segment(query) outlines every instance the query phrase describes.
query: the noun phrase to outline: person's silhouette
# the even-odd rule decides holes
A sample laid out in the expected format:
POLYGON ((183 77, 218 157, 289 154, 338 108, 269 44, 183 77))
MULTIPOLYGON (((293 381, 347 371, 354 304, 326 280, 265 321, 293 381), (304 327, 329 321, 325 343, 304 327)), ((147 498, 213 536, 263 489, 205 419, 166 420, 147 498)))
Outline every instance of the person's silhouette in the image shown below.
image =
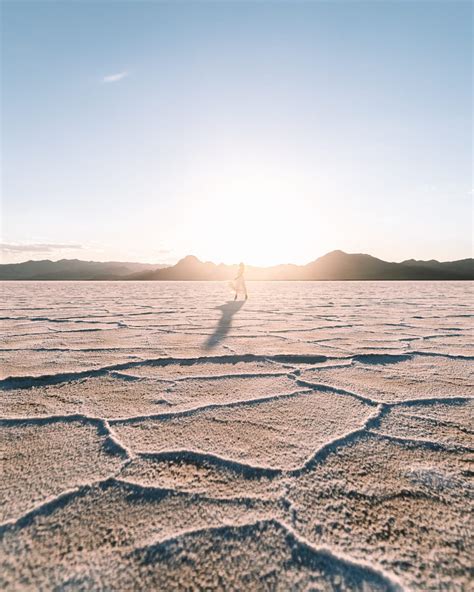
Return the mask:
POLYGON ((243 262, 240 262, 238 272, 232 284, 235 291, 234 301, 237 300, 238 294, 242 292, 245 296, 246 300, 248 296, 244 277, 245 267, 243 262))

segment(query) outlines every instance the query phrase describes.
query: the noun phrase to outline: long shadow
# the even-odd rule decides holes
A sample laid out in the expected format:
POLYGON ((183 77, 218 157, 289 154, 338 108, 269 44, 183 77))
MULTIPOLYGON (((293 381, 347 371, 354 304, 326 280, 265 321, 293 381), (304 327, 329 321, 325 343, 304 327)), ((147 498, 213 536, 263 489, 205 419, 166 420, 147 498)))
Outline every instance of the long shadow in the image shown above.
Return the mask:
POLYGON ((204 349, 208 350, 217 346, 227 335, 231 327, 233 316, 241 309, 244 304, 244 299, 239 301, 230 301, 220 306, 216 307, 222 313, 217 325, 212 335, 209 336, 204 345, 204 349))

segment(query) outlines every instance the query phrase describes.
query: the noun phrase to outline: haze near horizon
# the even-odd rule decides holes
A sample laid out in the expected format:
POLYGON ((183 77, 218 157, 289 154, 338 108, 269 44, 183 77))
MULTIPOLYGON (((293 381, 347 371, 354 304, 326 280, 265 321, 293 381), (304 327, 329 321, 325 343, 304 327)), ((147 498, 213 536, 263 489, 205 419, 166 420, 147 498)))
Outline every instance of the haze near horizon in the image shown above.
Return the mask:
POLYGON ((266 266, 281 263, 305 263, 334 249, 367 253, 386 260, 422 259, 455 260, 472 256, 472 92, 471 87, 472 5, 467 2, 210 3, 40 2, 2 2, 2 113, 3 165, 2 198, 2 263, 61 258, 172 263, 191 252, 202 260, 266 266))

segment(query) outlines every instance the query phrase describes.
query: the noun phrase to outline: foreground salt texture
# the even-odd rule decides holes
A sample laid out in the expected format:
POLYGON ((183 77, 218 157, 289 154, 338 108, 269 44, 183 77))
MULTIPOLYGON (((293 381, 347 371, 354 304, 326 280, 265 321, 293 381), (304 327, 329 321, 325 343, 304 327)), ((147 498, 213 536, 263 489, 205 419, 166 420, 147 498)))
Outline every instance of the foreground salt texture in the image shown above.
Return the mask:
POLYGON ((452 590, 469 590, 471 531, 469 519, 472 499, 473 398, 472 284, 439 282, 251 283, 248 302, 228 302, 227 287, 217 283, 29 283, 3 283, 0 421, 2 456, 0 550, 0 587, 7 590, 452 590))

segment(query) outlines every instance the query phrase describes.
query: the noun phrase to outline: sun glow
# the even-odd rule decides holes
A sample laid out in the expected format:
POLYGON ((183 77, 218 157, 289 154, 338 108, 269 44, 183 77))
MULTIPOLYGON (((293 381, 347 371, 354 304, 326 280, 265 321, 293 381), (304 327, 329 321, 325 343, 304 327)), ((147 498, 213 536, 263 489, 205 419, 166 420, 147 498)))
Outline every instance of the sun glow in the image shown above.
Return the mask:
POLYGON ((232 263, 243 261, 249 264, 266 266, 286 262, 299 262, 298 253, 305 252, 318 254, 321 249, 315 240, 318 225, 314 221, 310 224, 309 216, 315 211, 315 204, 318 200, 314 181, 301 175, 275 168, 265 170, 249 167, 244 170, 201 180, 198 191, 194 191, 196 204, 190 217, 191 222, 186 230, 192 237, 199 228, 199 244, 203 246, 196 254, 202 258, 220 262, 232 263))

